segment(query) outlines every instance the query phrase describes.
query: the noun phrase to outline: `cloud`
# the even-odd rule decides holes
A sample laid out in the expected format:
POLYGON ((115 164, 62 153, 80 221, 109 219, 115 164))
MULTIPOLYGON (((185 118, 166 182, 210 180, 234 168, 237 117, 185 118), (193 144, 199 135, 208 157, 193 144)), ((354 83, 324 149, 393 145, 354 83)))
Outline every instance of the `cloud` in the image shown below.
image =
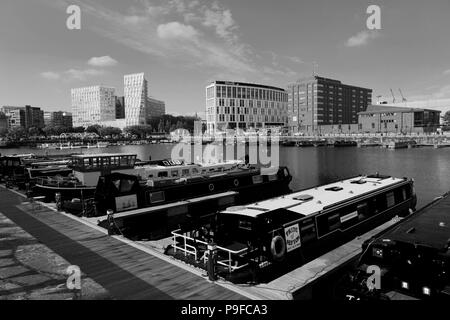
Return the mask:
POLYGON ((294 56, 288 56, 287 58, 291 61, 298 64, 303 64, 304 62, 301 58, 294 56))
POLYGON ((379 37, 379 33, 375 31, 369 31, 365 30, 360 32, 354 36, 351 37, 347 40, 346 45, 348 47, 357 47, 366 45, 370 42, 369 41, 379 37))
POLYGON ((92 57, 88 62, 89 65, 96 67, 108 67, 117 65, 118 63, 117 61, 109 56, 104 56, 100 57, 92 57))
POLYGON ((93 69, 87 69, 83 70, 77 69, 70 69, 66 71, 65 72, 69 79, 81 80, 85 80, 90 77, 92 77, 99 76, 104 74, 104 71, 93 69))
POLYGON ((446 70, 442 73, 445 75, 450 75, 450 69, 446 70))
POLYGON ((219 9, 214 11, 207 8, 204 13, 204 18, 203 25, 209 27, 214 27, 217 35, 218 35, 222 38, 227 39, 236 39, 236 37, 232 31, 237 29, 235 22, 232 17, 230 10, 223 10, 219 9))
POLYGON ((45 79, 50 80, 57 80, 61 77, 59 73, 53 72, 51 71, 47 71, 49 72, 43 72, 39 75, 45 79))
POLYGON ((195 38, 198 34, 197 30, 191 26, 187 25, 175 21, 164 24, 160 24, 157 28, 157 33, 159 38, 164 39, 173 39, 178 38, 191 39, 195 38))
MULTIPOLYGON (((189 1, 185 0, 139 0, 127 8, 125 13, 115 10, 108 6, 109 2, 101 2, 90 0, 83 0, 83 14, 94 18, 88 27, 90 31, 130 48, 150 55, 158 61, 171 67, 194 68, 199 72, 209 75, 225 73, 235 78, 262 79, 277 77, 282 77, 287 74, 294 74, 281 64, 274 66, 271 61, 255 52, 251 45, 242 41, 238 32, 239 26, 232 16, 232 11, 222 6, 218 1, 202 0, 189 1)), ((48 5, 64 7, 72 1, 62 0, 57 2, 48 1, 48 5)), ((80 78, 94 75, 84 72, 72 72, 73 76, 80 78)), ((289 61, 283 57, 283 63, 289 61)))

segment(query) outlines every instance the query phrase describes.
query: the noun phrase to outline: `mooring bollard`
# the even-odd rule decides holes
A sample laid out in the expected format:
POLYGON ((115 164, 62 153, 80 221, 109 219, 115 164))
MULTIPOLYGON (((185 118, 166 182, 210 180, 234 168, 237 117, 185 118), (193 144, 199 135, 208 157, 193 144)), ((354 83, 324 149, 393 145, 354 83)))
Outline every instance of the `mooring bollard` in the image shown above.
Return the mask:
POLYGON ((215 243, 209 243, 207 248, 208 250, 208 254, 207 269, 208 277, 210 281, 216 281, 217 279, 215 271, 216 253, 217 247, 215 243))
POLYGON ((108 228, 108 235, 115 235, 114 227, 114 223, 113 210, 107 210, 107 214, 108 228))

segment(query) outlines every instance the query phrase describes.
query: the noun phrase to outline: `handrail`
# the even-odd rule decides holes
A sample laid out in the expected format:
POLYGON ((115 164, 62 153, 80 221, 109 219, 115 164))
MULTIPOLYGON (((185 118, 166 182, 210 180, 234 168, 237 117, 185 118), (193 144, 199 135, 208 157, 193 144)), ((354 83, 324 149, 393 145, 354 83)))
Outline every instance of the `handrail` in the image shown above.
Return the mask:
MULTIPOLYGON (((178 249, 184 251, 185 257, 188 254, 194 255, 197 261, 197 249, 193 246, 187 244, 187 240, 193 241, 196 243, 202 244, 207 246, 209 244, 204 241, 195 239, 184 234, 177 233, 182 229, 178 229, 171 232, 173 236, 173 243, 174 253, 178 249), (177 245, 177 238, 183 238, 184 242, 184 248, 177 245), (188 250, 188 248, 192 249, 194 250, 188 250)), ((229 273, 232 273, 233 271, 241 269, 249 265, 247 263, 238 266, 239 261, 235 261, 235 265, 232 265, 233 260, 232 255, 240 256, 244 253, 248 251, 248 248, 244 248, 239 250, 233 250, 219 246, 216 246, 216 249, 223 251, 228 254, 228 259, 222 260, 218 260, 217 264, 224 266, 228 268, 229 273)), ((208 255, 203 255, 203 260, 205 264, 208 260, 208 255)))

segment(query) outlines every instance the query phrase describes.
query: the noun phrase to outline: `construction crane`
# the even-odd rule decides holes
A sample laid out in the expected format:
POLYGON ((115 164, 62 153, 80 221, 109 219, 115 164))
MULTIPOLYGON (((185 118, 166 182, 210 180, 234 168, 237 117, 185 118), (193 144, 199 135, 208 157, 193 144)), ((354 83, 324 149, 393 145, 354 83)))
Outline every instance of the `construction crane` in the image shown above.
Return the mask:
POLYGON ((393 103, 397 102, 396 101, 393 90, 391 89, 390 89, 393 99, 393 103))
POLYGON ((407 102, 407 100, 404 96, 400 88, 398 89, 402 98, 402 102, 407 102))

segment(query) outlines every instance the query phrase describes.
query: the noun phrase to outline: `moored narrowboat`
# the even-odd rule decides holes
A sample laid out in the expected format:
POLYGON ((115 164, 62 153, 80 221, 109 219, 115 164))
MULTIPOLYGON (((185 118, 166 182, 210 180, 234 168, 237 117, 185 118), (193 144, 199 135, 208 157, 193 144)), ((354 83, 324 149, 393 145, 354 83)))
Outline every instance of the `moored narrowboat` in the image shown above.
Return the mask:
MULTIPOLYGON (((217 246, 216 260, 218 273, 233 282, 250 281, 268 281, 308 262, 389 220, 396 215, 407 216, 415 208, 416 198, 412 180, 405 178, 396 178, 377 174, 366 176, 359 176, 334 183, 292 193, 284 196, 242 206, 235 206, 218 213, 216 220, 211 223, 210 232, 206 237, 193 239, 187 236, 187 232, 180 230, 172 232, 174 245, 166 253, 181 258, 190 253, 185 253, 177 244, 183 241, 201 251, 208 242, 213 241, 217 246)), ((202 256, 200 251, 196 256, 202 256)))
POLYGON ((359 300, 445 300, 450 301, 450 193, 447 193, 397 224, 382 234, 365 242, 362 247, 362 254, 355 268, 346 275, 339 283, 337 289, 338 299, 359 300))

